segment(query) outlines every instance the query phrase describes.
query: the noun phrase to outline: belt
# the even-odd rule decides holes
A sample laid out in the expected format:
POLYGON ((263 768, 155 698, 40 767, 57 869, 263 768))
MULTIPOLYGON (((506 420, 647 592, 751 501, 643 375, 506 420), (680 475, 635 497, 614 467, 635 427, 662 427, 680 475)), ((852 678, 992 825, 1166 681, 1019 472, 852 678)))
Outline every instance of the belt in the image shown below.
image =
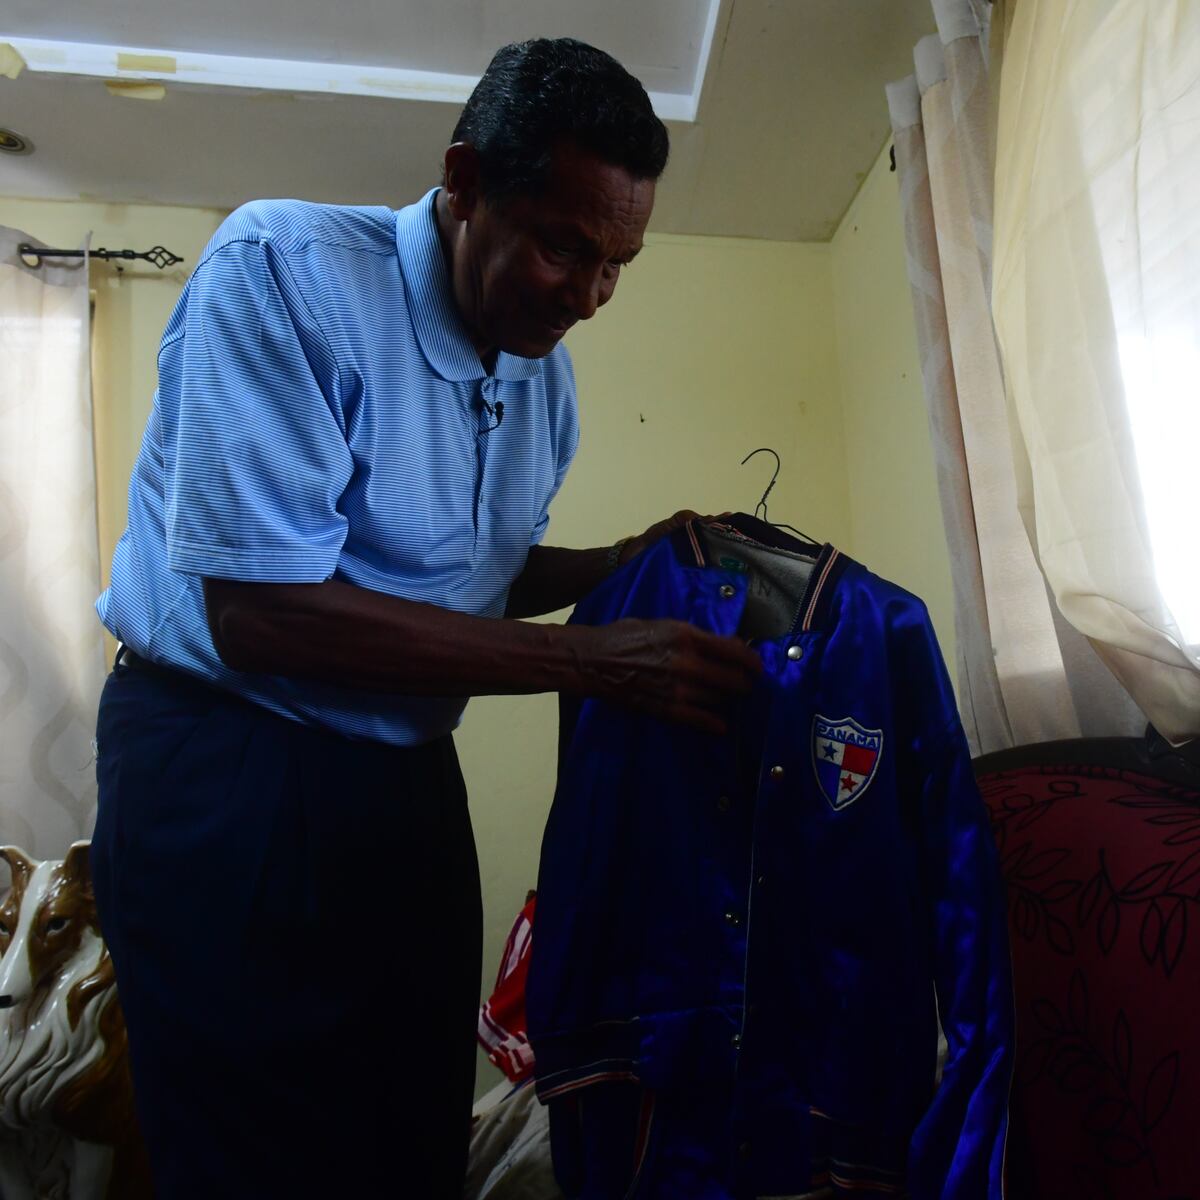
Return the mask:
POLYGON ((214 692, 231 699, 242 699, 234 694, 223 689, 208 681, 181 669, 148 660, 138 655, 128 645, 121 643, 114 661, 114 668, 130 668, 176 686, 182 686, 207 692, 214 692))
POLYGON ((136 654, 128 645, 121 643, 118 648, 113 667, 123 666, 152 672, 176 675, 180 672, 145 659, 136 654))

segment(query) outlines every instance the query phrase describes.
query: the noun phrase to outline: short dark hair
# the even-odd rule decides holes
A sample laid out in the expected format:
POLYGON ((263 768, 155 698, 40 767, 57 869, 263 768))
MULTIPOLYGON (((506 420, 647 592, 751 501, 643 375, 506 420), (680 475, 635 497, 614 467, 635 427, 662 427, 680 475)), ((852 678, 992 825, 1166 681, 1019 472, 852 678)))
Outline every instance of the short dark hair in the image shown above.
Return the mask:
POLYGON ((655 114, 643 85, 609 54, 572 38, 538 39, 507 45, 498 50, 467 102, 452 135, 452 142, 470 143, 480 157, 480 193, 489 200, 499 200, 519 194, 537 194, 546 184, 554 145, 565 139, 639 179, 657 180, 665 168, 669 150, 667 129, 655 114))

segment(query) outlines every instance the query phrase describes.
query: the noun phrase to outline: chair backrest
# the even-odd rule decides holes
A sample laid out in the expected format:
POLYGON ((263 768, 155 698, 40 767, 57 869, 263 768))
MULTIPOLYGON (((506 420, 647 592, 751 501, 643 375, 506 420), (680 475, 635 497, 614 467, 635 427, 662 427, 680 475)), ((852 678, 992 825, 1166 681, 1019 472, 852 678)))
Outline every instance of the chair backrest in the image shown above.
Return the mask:
POLYGON ((1134 739, 1112 739, 1010 750, 977 762, 976 773, 991 817, 1008 893, 1018 1036, 1009 1154, 1010 1194, 1026 1200, 1157 1200, 1196 1195, 1200 1176, 1200 1018, 1200 789, 1180 780, 1178 770, 1149 773, 1144 744, 1134 739))

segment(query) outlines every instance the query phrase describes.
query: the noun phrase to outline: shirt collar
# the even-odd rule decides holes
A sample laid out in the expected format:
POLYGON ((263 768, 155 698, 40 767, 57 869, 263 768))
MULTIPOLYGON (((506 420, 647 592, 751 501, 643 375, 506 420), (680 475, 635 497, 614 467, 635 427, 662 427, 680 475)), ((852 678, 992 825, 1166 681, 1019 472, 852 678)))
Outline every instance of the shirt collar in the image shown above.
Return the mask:
MULTIPOLYGON (((451 383, 484 379, 487 374, 466 330, 454 300, 451 280, 442 251, 437 228, 434 201, 439 188, 433 188, 419 202, 396 211, 396 241, 399 263, 409 297, 409 309, 417 340, 429 364, 438 375, 451 383)), ((494 377, 505 380, 527 380, 541 373, 541 361, 499 352, 494 371, 494 377)))

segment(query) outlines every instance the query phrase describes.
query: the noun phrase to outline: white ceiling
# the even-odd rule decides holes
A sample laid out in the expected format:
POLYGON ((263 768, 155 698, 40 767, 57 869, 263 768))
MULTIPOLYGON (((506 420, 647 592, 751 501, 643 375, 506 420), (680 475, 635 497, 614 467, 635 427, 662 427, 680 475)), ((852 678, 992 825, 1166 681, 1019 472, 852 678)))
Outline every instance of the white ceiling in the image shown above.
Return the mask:
POLYGON ((9 0, 0 19, 0 41, 14 44, 28 64, 15 80, 0 77, 0 125, 25 135, 36 147, 27 157, 0 156, 0 194, 230 207, 255 196, 295 195, 328 202, 405 204, 433 183, 459 107, 497 45, 531 36, 575 36, 609 50, 643 81, 672 132, 672 160, 659 191, 652 229, 669 232, 809 240, 829 238, 888 134, 883 84, 911 70, 911 46, 934 26, 929 0, 340 0, 207 0, 203 5, 175 0, 9 0), (163 83, 163 99, 141 100, 110 94, 105 81, 163 83))

